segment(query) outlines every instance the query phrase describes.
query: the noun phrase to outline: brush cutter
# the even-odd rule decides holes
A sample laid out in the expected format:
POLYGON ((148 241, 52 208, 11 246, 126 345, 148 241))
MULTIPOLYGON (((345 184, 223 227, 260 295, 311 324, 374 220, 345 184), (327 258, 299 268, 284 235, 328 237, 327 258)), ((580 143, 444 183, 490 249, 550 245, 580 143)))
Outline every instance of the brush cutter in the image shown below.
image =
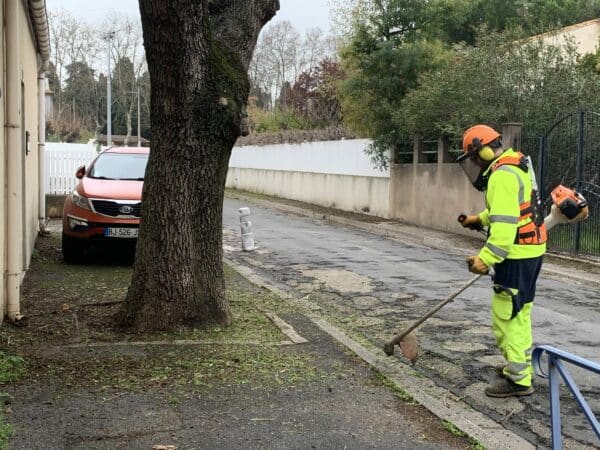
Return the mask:
POLYGON ((418 345, 416 337, 412 331, 415 329, 440 309, 459 295, 480 279, 484 275, 476 275, 470 280, 453 293, 432 308, 424 315, 399 334, 396 335, 384 345, 384 352, 389 356, 393 355, 395 345, 398 344, 401 348, 403 355, 414 364, 416 362, 418 355, 418 345))
MULTIPOLYGON (((552 202, 550 214, 543 219, 548 231, 557 224, 566 223, 572 224, 586 219, 589 214, 589 210, 587 202, 581 194, 560 184, 551 192, 552 202)), ((411 333, 426 320, 480 279, 484 275, 476 275, 457 290, 433 307, 420 318, 402 332, 393 336, 391 340, 385 343, 383 349, 386 355, 391 356, 394 352, 394 346, 399 345, 404 356, 414 364, 418 357, 418 343, 415 334, 411 333)), ((474 230, 478 231, 487 236, 487 232, 481 227, 475 227, 474 230)), ((458 222, 463 222, 467 215, 461 214, 458 218, 458 222)), ((489 274, 493 277, 492 267, 489 274)))

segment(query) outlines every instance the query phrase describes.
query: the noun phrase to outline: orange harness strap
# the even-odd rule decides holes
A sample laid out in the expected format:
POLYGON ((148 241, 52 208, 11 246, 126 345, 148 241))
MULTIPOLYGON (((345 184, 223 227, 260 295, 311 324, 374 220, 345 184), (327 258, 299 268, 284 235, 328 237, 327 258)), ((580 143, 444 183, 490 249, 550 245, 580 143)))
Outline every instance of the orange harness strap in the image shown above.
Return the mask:
MULTIPOLYGON (((531 198, 537 194, 532 190, 529 201, 524 201, 519 205, 520 213, 519 221, 530 218, 531 221, 519 227, 518 227, 514 243, 522 245, 537 245, 545 243, 547 239, 547 231, 544 223, 537 225, 534 219, 534 207, 531 202, 531 198)), ((509 156, 499 159, 491 168, 492 172, 505 165, 509 165, 518 167, 527 172, 528 168, 526 157, 520 152, 516 152, 516 156, 509 156)))

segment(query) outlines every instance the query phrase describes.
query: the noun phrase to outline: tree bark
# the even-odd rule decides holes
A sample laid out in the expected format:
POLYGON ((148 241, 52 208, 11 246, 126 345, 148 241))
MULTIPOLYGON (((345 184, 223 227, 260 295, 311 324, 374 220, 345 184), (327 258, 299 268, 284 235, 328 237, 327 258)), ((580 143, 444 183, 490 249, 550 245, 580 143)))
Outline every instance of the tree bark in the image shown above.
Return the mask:
POLYGON ((122 325, 140 331, 171 329, 180 325, 230 324, 231 316, 225 293, 222 259, 222 210, 225 180, 232 147, 241 133, 249 89, 247 70, 259 32, 279 8, 279 0, 213 0, 190 1, 184 0, 139 0, 151 86, 151 117, 153 141, 145 177, 140 229, 132 279, 119 320, 122 325))

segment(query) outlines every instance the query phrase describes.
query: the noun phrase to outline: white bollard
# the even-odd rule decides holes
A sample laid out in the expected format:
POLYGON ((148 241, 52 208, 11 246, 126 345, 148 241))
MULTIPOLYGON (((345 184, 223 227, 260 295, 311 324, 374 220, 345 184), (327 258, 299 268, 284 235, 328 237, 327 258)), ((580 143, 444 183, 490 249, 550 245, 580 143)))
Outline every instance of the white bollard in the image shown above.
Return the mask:
POLYGON ((242 243, 242 251, 251 251, 255 250, 254 237, 252 230, 252 224, 250 220, 250 209, 247 207, 243 207, 238 209, 240 220, 242 243))

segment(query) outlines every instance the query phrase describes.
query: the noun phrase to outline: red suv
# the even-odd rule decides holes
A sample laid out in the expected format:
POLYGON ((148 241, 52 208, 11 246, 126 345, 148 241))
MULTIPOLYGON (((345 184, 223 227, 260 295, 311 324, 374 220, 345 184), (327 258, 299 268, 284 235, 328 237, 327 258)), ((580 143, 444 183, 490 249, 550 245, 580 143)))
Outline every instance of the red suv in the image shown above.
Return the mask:
POLYGON ((135 244, 137 239, 140 220, 141 196, 145 170, 149 153, 149 148, 116 147, 105 150, 95 158, 88 169, 84 166, 77 169, 76 176, 80 181, 74 191, 68 195, 64 205, 63 216, 62 251, 65 263, 79 260, 86 249, 95 243, 104 244, 112 242, 123 243, 127 242, 135 244))

